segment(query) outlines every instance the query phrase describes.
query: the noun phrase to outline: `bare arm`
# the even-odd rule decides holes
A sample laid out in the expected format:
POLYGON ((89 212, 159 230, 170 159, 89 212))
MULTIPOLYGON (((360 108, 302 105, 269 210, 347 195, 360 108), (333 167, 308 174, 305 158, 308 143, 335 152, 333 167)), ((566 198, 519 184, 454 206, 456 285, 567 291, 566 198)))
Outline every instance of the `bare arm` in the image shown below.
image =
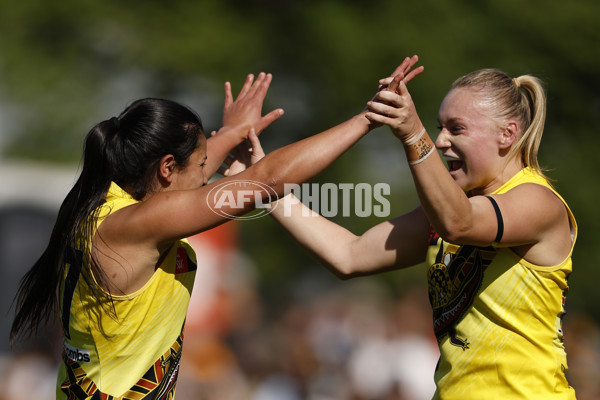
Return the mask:
MULTIPOLYGON (((571 245, 569 222, 565 205, 550 190, 542 186, 533 184, 524 184, 504 194, 493 195, 502 214, 504 230, 500 245, 511 247, 529 261, 539 265, 555 265, 562 261, 569 253, 571 245)), ((461 187, 452 179, 437 152, 433 151, 431 155, 410 166, 421 204, 429 220, 441 237, 453 243, 478 245, 483 246, 492 244, 498 232, 497 217, 491 202, 483 195, 467 196, 461 187)), ((395 80, 389 87, 390 91, 383 91, 378 94, 382 102, 370 103, 371 112, 366 117, 376 122, 389 125, 396 136, 406 143, 416 140, 423 128, 407 88, 401 81, 395 80)), ((425 132, 421 140, 427 151, 433 144, 425 132)), ((408 157, 414 156, 415 149, 405 145, 408 157)))
MULTIPOLYGON (((429 224, 421 207, 400 217, 378 224, 359 236, 313 211, 300 202, 291 192, 290 194, 271 204, 271 214, 276 220, 302 247, 339 278, 344 279, 412 266, 424 261, 429 224)), ((228 163, 231 167, 223 172, 227 176, 236 174, 263 158, 264 154, 258 138, 251 136, 249 145, 245 143, 236 149, 236 158, 228 163)))
POLYGON ((278 202, 271 214, 284 229, 306 250, 337 276, 343 279, 408 267, 424 261, 427 245, 427 237, 429 225, 426 216, 420 207, 409 213, 374 226, 359 236, 354 234, 341 226, 312 211, 298 200, 293 194, 289 194, 278 202))
MULTIPOLYGON (((375 273, 414 265, 424 260, 429 224, 421 208, 402 216, 375 226, 362 235, 358 236, 339 225, 313 212, 299 201, 294 195, 290 194, 273 205, 272 215, 280 224, 300 245, 340 278, 344 278, 375 273)), ((235 161, 225 174, 235 174, 264 156, 258 140, 252 142, 252 151, 248 154, 248 149, 244 148, 245 153, 237 156, 243 160, 235 161)), ((409 71, 418 60, 417 56, 407 59, 392 73, 409 81, 423 70, 422 67, 409 71)), ((383 86, 390 83, 382 81, 383 86)))
MULTIPOLYGON (((221 185, 236 181, 251 181, 270 188, 279 196, 283 195, 285 183, 301 183, 312 178, 323 170, 368 132, 371 124, 364 116, 364 112, 337 126, 315 135, 273 151, 258 163, 237 175, 221 179, 213 183, 194 190, 168 191, 158 192, 145 201, 118 211, 119 218, 108 218, 103 225, 112 220, 113 233, 124 241, 153 243, 157 246, 207 230, 228 220, 223 214, 233 216, 241 215, 255 208, 254 198, 241 204, 218 204, 219 199, 211 195, 211 191, 221 185), (221 213, 213 211, 217 206, 221 213)), ((228 189, 232 198, 239 199, 238 194, 247 188, 233 185, 228 189)), ((262 200, 268 203, 265 192, 261 192, 262 200)))
MULTIPOLYGON (((193 190, 161 191, 144 201, 119 210, 107 218, 98 229, 103 243, 123 257, 131 267, 126 271, 119 265, 107 272, 115 281, 118 287, 125 292, 139 288, 153 273, 156 262, 175 240, 188 237, 211 228, 249 211, 255 207, 254 200, 233 204, 220 203, 214 192, 220 187, 238 180, 250 181, 269 188, 280 197, 283 193, 286 183, 303 183, 322 171, 372 129, 375 125, 365 117, 366 110, 354 117, 330 129, 274 151, 259 162, 241 173, 193 190), (214 212, 218 205, 219 212, 214 212)), ((228 187, 231 198, 239 199, 247 188, 232 185, 228 187)), ((243 141, 247 135, 227 144, 221 143, 218 148, 225 149, 234 143, 243 141)), ((262 125, 258 124, 259 129, 269 124, 269 118, 262 125)), ((267 196, 263 191, 261 200, 268 202, 267 196)), ((211 139, 213 144, 218 143, 216 137, 211 139)), ((278 115, 271 115, 272 120, 276 119, 278 115)), ((224 157, 224 150, 217 158, 224 157)), ((213 165, 211 169, 216 170, 217 166, 213 165)))
MULTIPOLYGON (((285 183, 302 183, 320 172, 369 131, 370 122, 362 114, 324 132, 276 150, 248 169, 234 176, 221 179, 211 184, 192 190, 171 190, 158 192, 146 200, 126 207, 110 215, 99 227, 94 244, 101 255, 101 266, 115 287, 109 289, 117 293, 130 293, 142 287, 152 275, 159 259, 171 246, 175 240, 185 238, 214 227, 255 208, 254 197, 244 197, 247 187, 234 184, 228 186, 227 198, 235 199, 244 198, 244 202, 218 204, 223 197, 218 196, 219 185, 242 181, 258 183, 262 187, 269 187, 279 196, 283 195, 285 183), (111 257, 102 257, 105 253, 111 257)), ((269 200, 264 191, 259 190, 258 194, 266 204, 269 200)))

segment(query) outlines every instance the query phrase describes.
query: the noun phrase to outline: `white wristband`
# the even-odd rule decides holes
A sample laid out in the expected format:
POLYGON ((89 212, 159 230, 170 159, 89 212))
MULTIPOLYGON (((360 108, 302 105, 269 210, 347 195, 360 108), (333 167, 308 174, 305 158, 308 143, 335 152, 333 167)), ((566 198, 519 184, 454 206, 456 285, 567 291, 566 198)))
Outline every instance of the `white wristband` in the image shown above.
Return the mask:
POLYGON ((416 138, 411 141, 407 143, 402 143, 406 146, 408 146, 412 145, 421 139, 421 137, 425 134, 426 130, 424 127, 421 132, 420 132, 416 138))
POLYGON ((409 161, 408 164, 412 166, 416 165, 422 162, 430 156, 435 151, 436 147, 434 145, 429 152, 423 157, 415 161, 409 161))

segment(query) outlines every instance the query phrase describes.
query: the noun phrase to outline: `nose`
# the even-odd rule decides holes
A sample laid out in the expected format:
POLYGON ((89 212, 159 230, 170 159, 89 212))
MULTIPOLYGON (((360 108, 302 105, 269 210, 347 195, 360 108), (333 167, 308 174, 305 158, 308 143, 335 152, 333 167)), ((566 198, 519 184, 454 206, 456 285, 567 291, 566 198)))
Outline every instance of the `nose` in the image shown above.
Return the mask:
POLYGON ((449 138, 450 134, 446 128, 442 128, 437 137, 435 143, 436 148, 440 150, 442 150, 450 147, 450 143, 449 138))

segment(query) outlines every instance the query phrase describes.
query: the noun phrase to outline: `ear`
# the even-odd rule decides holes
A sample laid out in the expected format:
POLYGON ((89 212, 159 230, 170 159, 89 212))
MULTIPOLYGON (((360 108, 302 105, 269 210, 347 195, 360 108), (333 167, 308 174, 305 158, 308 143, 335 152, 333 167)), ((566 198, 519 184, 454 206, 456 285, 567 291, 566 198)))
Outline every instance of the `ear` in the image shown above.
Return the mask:
POLYGON ((511 147, 513 143, 517 140, 518 130, 519 127, 517 121, 511 120, 506 123, 508 124, 502 129, 501 135, 499 140, 501 149, 507 149, 511 147))
POLYGON ((173 154, 167 154, 161 158, 158 168, 158 174, 160 179, 166 181, 167 183, 171 183, 173 178, 173 174, 175 167, 175 162, 173 154))

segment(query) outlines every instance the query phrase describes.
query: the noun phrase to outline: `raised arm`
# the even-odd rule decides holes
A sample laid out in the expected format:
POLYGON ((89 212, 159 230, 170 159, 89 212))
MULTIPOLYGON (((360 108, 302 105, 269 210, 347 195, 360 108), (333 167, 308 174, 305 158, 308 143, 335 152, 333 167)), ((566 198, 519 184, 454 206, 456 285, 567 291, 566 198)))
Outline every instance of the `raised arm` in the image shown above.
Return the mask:
MULTIPOLYGON (((420 207, 409 213, 374 226, 360 236, 353 233, 308 208, 292 192, 276 202, 271 203, 272 210, 270 214, 302 247, 339 278, 344 279, 412 266, 424 261, 429 224, 423 211, 420 207)), ((234 151, 235 158, 228 161, 229 168, 222 172, 227 176, 232 176, 244 170, 264 157, 264 153, 256 135, 250 134, 250 143, 243 143, 234 151)))
POLYGON ((404 146, 421 204, 429 220, 440 236, 449 242, 485 246, 492 244, 510 247, 529 261, 539 265, 555 265, 562 261, 569 253, 572 244, 566 208, 560 199, 548 188, 532 183, 520 185, 504 194, 492 194, 522 168, 520 156, 513 159, 504 157, 517 137, 518 125, 511 120, 502 125, 485 114, 487 109, 479 107, 476 91, 451 91, 442 104, 439 117, 442 130, 435 144, 449 160, 452 176, 442 161, 418 116, 407 87, 400 79, 395 78, 388 88, 377 95, 379 102, 370 102, 367 117, 374 122, 388 125, 404 146), (498 214, 489 198, 490 194, 500 208, 498 214))
POLYGON ((159 191, 143 201, 115 212, 102 223, 98 231, 107 247, 128 259, 127 254, 146 254, 148 261, 126 273, 113 271, 124 276, 119 287, 126 291, 133 290, 146 281, 153 271, 155 261, 178 239, 188 237, 216 226, 254 209, 258 205, 268 203, 273 193, 280 197, 284 192, 286 183, 297 184, 307 181, 321 172, 375 126, 365 116, 367 111, 363 110, 358 115, 328 130, 276 150, 246 170, 234 176, 224 178, 196 189, 159 191), (248 196, 248 182, 255 191, 248 196))
MULTIPOLYGON (((146 201, 119 211, 121 218, 109 218, 103 224, 107 229, 109 220, 115 221, 110 224, 115 236, 124 241, 155 243, 154 246, 167 244, 176 239, 187 237, 208 229, 225 222, 230 218, 247 213, 257 206, 253 196, 247 197, 248 186, 232 185, 227 187, 227 199, 246 199, 241 202, 219 202, 225 198, 218 196, 220 187, 239 181, 251 182, 280 196, 284 193, 285 183, 303 183, 321 172, 367 133, 372 127, 370 121, 365 118, 364 111, 351 119, 323 132, 273 151, 258 163, 237 175, 225 178, 193 190, 169 190, 156 193, 146 201)), ((270 199, 267 192, 258 190, 256 195, 260 197, 261 202, 268 203, 270 199)))
MULTIPOLYGON (((359 236, 354 234, 341 226, 312 211, 298 200, 292 193, 272 205, 271 214, 278 222, 300 245, 340 278, 347 278, 415 265, 424 260, 429 224, 421 208, 415 210, 402 216, 375 226, 359 236)), ((410 70, 418 60, 417 56, 408 58, 394 71, 393 76, 399 76, 408 82, 422 71, 422 67, 410 70)), ((257 139, 253 139, 251 145, 252 150, 249 154, 245 146, 241 156, 252 154, 255 162, 264 155, 257 139)), ((239 169, 244 169, 238 159, 232 166, 231 174, 237 173, 239 169)), ((382 87, 387 86, 391 81, 381 80, 382 87)), ((246 158, 246 164, 253 163, 251 159, 246 158)))

